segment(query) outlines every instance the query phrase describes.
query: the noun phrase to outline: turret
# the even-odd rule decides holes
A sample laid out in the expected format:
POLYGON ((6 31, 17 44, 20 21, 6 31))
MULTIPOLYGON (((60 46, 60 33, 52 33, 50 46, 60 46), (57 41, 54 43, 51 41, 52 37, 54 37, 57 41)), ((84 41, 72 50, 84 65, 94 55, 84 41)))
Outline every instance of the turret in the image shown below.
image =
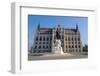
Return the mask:
POLYGON ((78 24, 76 24, 76 30, 78 30, 78 24))
POLYGON ((40 22, 37 27, 38 31, 40 28, 40 22))

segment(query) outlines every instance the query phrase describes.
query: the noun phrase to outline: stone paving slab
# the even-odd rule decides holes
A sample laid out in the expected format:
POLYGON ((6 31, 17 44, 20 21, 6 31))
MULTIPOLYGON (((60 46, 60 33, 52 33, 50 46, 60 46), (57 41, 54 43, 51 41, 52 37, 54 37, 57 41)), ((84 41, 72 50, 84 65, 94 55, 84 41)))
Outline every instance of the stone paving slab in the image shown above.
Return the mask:
POLYGON ((84 58, 88 58, 88 56, 86 55, 74 55, 67 53, 62 55, 60 54, 46 54, 38 56, 29 55, 28 58, 29 61, 36 60, 50 60, 63 59, 75 59, 84 58))

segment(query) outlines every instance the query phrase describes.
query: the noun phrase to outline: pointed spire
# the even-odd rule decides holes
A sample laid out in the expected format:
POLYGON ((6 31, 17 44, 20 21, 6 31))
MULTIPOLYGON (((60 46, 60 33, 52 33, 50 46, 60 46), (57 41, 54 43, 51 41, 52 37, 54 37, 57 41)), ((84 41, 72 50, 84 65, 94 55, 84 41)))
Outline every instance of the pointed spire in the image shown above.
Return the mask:
POLYGON ((58 28, 59 28, 60 30, 61 26, 59 23, 57 27, 58 28))
POLYGON ((76 24, 76 30, 78 30, 78 24, 76 24))
POLYGON ((58 27, 61 27, 60 23, 59 25, 58 23, 58 27))
POLYGON ((40 29, 40 22, 37 27, 37 29, 40 29))

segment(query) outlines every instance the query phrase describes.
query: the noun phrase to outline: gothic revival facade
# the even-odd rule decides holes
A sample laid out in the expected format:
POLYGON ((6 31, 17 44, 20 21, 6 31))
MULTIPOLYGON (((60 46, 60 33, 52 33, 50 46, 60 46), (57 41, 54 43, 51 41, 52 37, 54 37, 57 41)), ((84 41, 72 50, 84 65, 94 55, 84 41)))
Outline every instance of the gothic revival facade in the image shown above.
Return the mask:
POLYGON ((69 28, 71 29, 67 28, 64 28, 59 25, 57 27, 51 28, 43 28, 39 26, 41 25, 38 25, 35 36, 34 40, 33 49, 31 49, 31 52, 36 53, 49 53, 47 52, 52 53, 52 48, 54 44, 56 38, 55 34, 56 36, 56 29, 59 28, 60 29, 60 33, 59 31, 60 35, 61 45, 63 49, 63 52, 66 53, 81 54, 83 50, 82 51, 83 46, 82 48, 82 43, 80 33, 78 26, 78 25, 75 26, 77 27, 73 29, 69 28))

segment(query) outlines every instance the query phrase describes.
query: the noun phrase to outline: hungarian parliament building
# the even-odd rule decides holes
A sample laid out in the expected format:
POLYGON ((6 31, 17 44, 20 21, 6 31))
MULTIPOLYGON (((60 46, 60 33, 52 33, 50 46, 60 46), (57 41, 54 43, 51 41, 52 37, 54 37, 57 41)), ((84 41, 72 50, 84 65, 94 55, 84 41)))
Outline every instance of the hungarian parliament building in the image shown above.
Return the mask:
POLYGON ((62 47, 64 53, 79 54, 81 54, 83 52, 83 48, 81 38, 80 31, 77 24, 76 23, 76 28, 65 28, 60 26, 62 25, 58 25, 52 28, 50 28, 40 27, 40 23, 37 27, 36 32, 34 35, 34 39, 33 48, 31 49, 31 53, 51 53, 52 51, 53 43, 55 42, 56 36, 55 38, 56 33, 56 29, 59 28, 60 30, 59 34, 60 34, 61 47, 62 47))

